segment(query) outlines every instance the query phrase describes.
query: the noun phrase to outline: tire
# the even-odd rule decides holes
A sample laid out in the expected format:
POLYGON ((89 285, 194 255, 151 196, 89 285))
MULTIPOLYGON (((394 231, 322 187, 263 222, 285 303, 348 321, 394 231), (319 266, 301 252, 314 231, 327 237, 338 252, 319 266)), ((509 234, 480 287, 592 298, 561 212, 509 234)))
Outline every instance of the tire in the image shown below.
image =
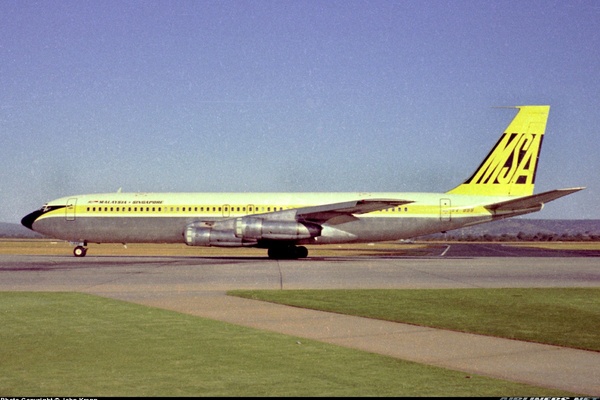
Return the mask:
POLYGON ((296 248, 296 254, 297 258, 306 258, 308 255, 308 250, 307 248, 303 246, 300 246, 296 248))
POLYGON ((268 257, 272 259, 291 259, 306 258, 308 255, 308 249, 303 246, 295 247, 297 246, 289 246, 285 247, 274 247, 268 249, 268 257))
POLYGON ((74 248, 73 253, 75 257, 85 257, 87 250, 85 247, 81 246, 78 246, 74 248))

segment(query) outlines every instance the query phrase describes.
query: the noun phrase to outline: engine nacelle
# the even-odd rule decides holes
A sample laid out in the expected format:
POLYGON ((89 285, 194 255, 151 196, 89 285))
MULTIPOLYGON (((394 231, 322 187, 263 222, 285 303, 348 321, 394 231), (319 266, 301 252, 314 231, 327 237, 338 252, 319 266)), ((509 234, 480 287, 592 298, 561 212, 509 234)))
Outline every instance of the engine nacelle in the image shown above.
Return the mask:
POLYGON ((271 220, 254 217, 240 217, 235 220, 235 237, 239 239, 248 240, 258 240, 262 239, 279 240, 295 240, 306 239, 320 235, 322 228, 320 225, 308 223, 301 223, 294 221, 287 221, 271 220))
POLYGON ((203 246, 226 247, 232 247, 251 246, 256 244, 256 240, 250 241, 239 238, 235 236, 233 230, 217 230, 207 227, 200 227, 191 225, 186 228, 185 237, 186 244, 190 246, 203 246))

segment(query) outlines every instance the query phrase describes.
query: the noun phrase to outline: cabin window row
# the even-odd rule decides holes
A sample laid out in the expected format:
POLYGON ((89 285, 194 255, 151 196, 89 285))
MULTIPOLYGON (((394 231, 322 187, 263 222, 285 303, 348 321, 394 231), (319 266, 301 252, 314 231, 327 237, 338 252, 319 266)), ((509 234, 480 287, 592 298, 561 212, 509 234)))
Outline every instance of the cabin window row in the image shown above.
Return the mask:
MULTIPOLYGON (((264 212, 279 211, 283 210, 283 207, 270 206, 266 207, 248 206, 204 206, 196 207, 188 206, 184 206, 180 207, 164 207, 165 212, 217 212, 264 212)), ((87 212, 163 212, 163 207, 87 207, 87 212)), ((384 212, 402 212, 402 207, 392 208, 381 210, 384 212)), ((408 212, 408 208, 404 207, 404 212, 408 212)))
POLYGON ((150 212, 157 212, 155 211, 161 212, 163 207, 87 207, 87 212, 145 212, 143 211, 150 212))
MULTIPOLYGON (((164 212, 244 212, 260 212, 283 211, 283 207, 270 206, 264 207, 266 206, 257 207, 259 206, 240 206, 236 207, 228 206, 186 206, 178 207, 172 206, 170 207, 164 207, 164 212)), ((163 212, 163 207, 87 207, 87 212, 163 212)))

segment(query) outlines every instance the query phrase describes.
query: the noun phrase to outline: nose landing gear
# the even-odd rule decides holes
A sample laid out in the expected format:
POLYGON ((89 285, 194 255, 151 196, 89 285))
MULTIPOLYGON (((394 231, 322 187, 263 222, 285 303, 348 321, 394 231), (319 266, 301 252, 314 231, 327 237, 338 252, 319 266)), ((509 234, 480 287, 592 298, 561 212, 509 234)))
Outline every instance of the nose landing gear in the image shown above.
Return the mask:
POLYGON ((87 242, 83 241, 85 242, 76 242, 71 244, 76 245, 76 246, 73 251, 74 256, 77 257, 83 257, 85 256, 87 252, 87 248, 84 246, 87 246, 87 242))
POLYGON ((83 257, 85 256, 87 252, 87 248, 86 248, 82 246, 78 246, 74 248, 73 253, 75 257, 83 257))

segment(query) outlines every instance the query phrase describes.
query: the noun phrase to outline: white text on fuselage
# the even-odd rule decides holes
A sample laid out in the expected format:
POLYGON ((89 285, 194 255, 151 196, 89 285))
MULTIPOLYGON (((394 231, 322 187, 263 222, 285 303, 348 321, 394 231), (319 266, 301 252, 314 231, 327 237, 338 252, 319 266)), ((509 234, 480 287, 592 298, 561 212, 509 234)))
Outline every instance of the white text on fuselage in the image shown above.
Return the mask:
POLYGON ((121 205, 125 204, 146 205, 153 205, 162 204, 165 202, 162 200, 134 200, 130 201, 124 200, 90 200, 87 204, 103 204, 117 205, 121 204, 121 205))

